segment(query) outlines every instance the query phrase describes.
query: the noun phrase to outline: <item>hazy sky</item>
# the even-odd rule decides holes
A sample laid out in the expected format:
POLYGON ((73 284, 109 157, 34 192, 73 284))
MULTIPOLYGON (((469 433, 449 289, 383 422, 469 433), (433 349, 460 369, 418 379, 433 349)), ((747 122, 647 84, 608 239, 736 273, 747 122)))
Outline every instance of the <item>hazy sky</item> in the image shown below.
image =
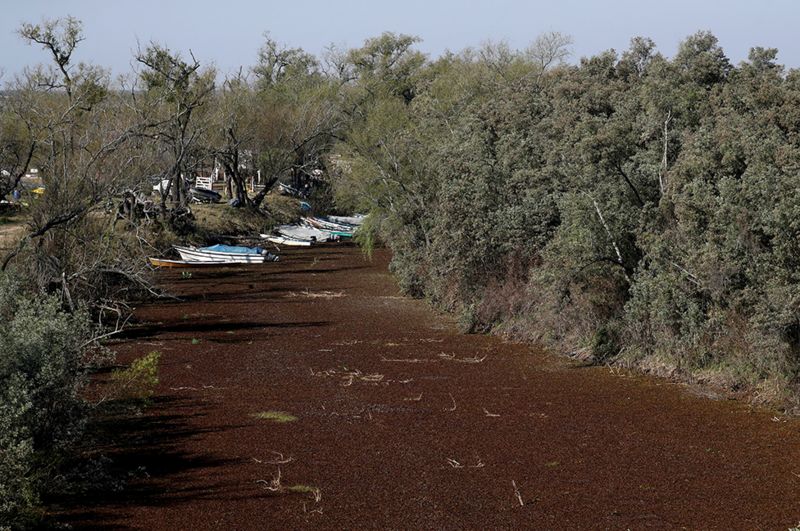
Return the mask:
POLYGON ((796 37, 800 20, 800 0, 547 0, 404 0, 400 1, 364 0, 124 0, 0 0, 0 68, 7 78, 25 67, 48 58, 40 48, 25 45, 14 32, 22 21, 39 22, 42 17, 75 16, 83 21, 86 41, 81 44, 77 59, 111 67, 115 74, 128 72, 137 41, 145 44, 152 40, 184 52, 191 50, 202 63, 214 63, 223 73, 252 65, 266 30, 279 42, 318 54, 330 43, 348 47, 359 46, 364 39, 387 30, 421 36, 420 49, 434 56, 448 49, 455 51, 490 40, 505 40, 515 48, 523 48, 544 31, 559 31, 573 36, 575 59, 611 48, 625 50, 632 36, 640 35, 652 38, 665 55, 672 55, 682 39, 700 29, 710 30, 718 37, 728 56, 736 63, 746 58, 750 46, 778 47, 779 61, 790 67, 800 67, 800 48, 796 37))

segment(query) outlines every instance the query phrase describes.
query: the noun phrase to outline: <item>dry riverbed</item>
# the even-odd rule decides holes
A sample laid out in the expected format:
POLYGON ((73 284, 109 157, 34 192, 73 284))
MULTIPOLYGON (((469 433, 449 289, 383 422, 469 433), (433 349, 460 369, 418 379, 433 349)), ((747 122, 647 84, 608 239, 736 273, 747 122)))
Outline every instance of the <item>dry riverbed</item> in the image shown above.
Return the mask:
POLYGON ((387 256, 381 252, 370 262, 355 247, 327 247, 285 253, 283 261, 257 268, 193 271, 188 279, 175 272, 163 272, 162 282, 184 299, 142 306, 136 314, 141 323, 114 346, 123 362, 156 349, 163 353, 158 395, 144 416, 122 427, 116 444, 105 451, 133 471, 128 488, 66 508, 62 518, 78 527, 161 529, 412 528, 602 528, 785 529, 800 522, 800 424, 740 402, 704 399, 668 382, 614 373, 603 367, 582 367, 531 348, 492 337, 459 334, 450 319, 435 314, 425 303, 401 297, 386 268, 387 256))

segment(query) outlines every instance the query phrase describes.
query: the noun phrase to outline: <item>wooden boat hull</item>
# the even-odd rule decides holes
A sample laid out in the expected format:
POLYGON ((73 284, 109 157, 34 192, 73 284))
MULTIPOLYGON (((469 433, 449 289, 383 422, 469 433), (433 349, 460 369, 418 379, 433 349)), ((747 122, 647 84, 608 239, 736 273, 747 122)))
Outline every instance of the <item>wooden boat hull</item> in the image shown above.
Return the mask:
POLYGON ((173 260, 149 257, 148 259, 153 267, 166 268, 186 268, 209 267, 214 267, 236 265, 243 265, 239 263, 206 262, 189 261, 181 260, 173 260))

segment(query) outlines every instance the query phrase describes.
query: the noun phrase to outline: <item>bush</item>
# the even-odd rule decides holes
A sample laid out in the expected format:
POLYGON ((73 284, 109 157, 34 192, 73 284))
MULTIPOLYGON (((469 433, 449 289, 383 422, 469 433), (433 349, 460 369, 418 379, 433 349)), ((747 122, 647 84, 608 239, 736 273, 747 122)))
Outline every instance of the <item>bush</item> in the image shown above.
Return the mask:
POLYGON ((0 520, 13 526, 22 526, 36 518, 36 507, 44 493, 56 486, 54 479, 58 474, 65 458, 83 433, 87 408, 79 393, 86 381, 82 353, 82 347, 91 334, 88 317, 84 312, 65 313, 55 297, 34 297, 21 294, 19 287, 6 276, 0 276, 0 520))
POLYGON ((159 381, 158 376, 158 365, 161 354, 157 351, 152 351, 146 355, 133 361, 130 366, 126 369, 117 370, 112 373, 112 380, 115 385, 115 392, 116 398, 146 401, 151 397, 159 381))

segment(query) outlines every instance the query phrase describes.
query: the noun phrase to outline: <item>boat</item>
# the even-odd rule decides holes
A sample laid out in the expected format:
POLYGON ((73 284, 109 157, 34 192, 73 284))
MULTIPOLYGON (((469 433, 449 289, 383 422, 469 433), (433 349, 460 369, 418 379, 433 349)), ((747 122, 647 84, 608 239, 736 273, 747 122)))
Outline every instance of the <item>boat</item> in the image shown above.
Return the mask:
POLYGON ((180 260, 165 259, 159 258, 149 257, 148 260, 154 267, 167 268, 178 268, 201 267, 216 267, 234 265, 242 265, 237 262, 207 262, 180 260))
POLYGON ((220 263, 232 263, 259 264, 269 261, 277 261, 278 257, 258 247, 253 248, 238 246, 216 245, 202 248, 176 246, 174 247, 181 257, 182 260, 199 262, 220 263))
POLYGON ((342 238, 352 238, 357 228, 338 224, 326 221, 319 218, 304 218, 303 222, 307 227, 312 228, 327 234, 330 239, 334 240, 338 240, 342 238))
POLYGON ((312 226, 292 225, 281 225, 275 228, 276 233, 282 236, 293 239, 315 242, 322 242, 329 241, 333 239, 330 233, 312 226))
POLYGON ((282 235, 260 234, 261 238, 275 244, 288 246, 307 247, 312 246, 313 242, 308 240, 304 240, 296 239, 288 237, 282 235))
POLYGON ((338 216, 330 215, 321 219, 326 219, 332 222, 344 225, 349 225, 354 227, 358 227, 362 225, 366 218, 366 215, 361 214, 357 214, 352 216, 338 216))
POLYGON ((301 194, 299 190, 289 185, 282 183, 278 183, 278 188, 279 192, 283 195, 287 195, 296 197, 300 197, 301 194))
POLYGON ((303 218, 304 222, 316 228, 327 231, 334 231, 343 233, 349 237, 357 230, 357 226, 341 223, 334 222, 328 219, 317 217, 308 217, 303 218))
POLYGON ((191 199, 196 202, 205 203, 205 202, 216 203, 221 201, 222 197, 219 193, 210 189, 199 187, 191 187, 189 190, 189 194, 191 199))

